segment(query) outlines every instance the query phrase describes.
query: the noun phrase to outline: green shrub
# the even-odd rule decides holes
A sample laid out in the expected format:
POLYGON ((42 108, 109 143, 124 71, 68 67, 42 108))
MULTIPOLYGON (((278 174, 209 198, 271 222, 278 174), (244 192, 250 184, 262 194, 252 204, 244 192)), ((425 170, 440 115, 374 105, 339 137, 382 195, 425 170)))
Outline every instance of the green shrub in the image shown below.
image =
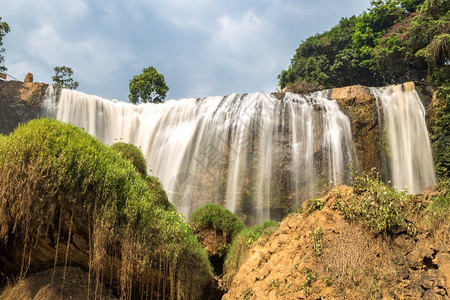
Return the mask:
MULTIPOLYGON (((82 226, 89 226, 89 249, 90 273, 98 280, 116 284, 115 288, 121 298, 138 298, 147 295, 163 295, 167 298, 199 299, 205 286, 211 281, 212 271, 205 252, 181 216, 173 210, 161 209, 158 205, 162 193, 161 189, 150 190, 141 175, 137 173, 129 161, 122 159, 119 154, 83 131, 74 126, 47 119, 39 119, 18 127, 9 137, 0 139, 0 245, 8 244, 11 249, 22 248, 23 255, 32 257, 34 247, 42 236, 46 236, 58 246, 58 241, 68 239, 61 230, 61 217, 64 212, 73 218, 75 210, 77 218, 84 218, 82 226), (119 272, 112 273, 110 279, 106 275, 104 267, 113 263, 119 272)), ((23 271, 28 269, 28 260, 24 260, 23 271)))
POLYGON ((140 149, 132 144, 120 142, 119 142, 112 145, 111 148, 116 151, 121 155, 121 157, 131 162, 131 164, 135 167, 136 171, 142 175, 142 176, 146 176, 147 174, 147 168, 145 159, 140 149))
POLYGON ((159 179, 153 176, 147 175, 146 162, 144 157, 140 149, 132 144, 120 142, 112 145, 111 148, 120 154, 120 156, 131 163, 139 174, 143 177, 148 186, 150 190, 157 194, 156 197, 157 201, 155 201, 157 205, 165 209, 175 209, 171 202, 170 202, 166 193, 159 179))
POLYGON ((312 199, 308 199, 305 204, 305 208, 304 210, 302 209, 303 214, 306 216, 310 215, 314 211, 323 209, 325 203, 319 198, 310 198, 312 199))
POLYGON ((381 180, 378 174, 373 169, 372 171, 353 178, 353 187, 357 197, 348 201, 336 201, 335 208, 341 211, 348 220, 358 220, 364 223, 377 233, 385 232, 390 233, 394 230, 406 230, 412 234, 414 230, 414 226, 407 219, 410 213, 410 210, 408 205, 411 201, 411 196, 403 192, 398 192, 392 187, 385 185, 381 180))
POLYGON ((450 180, 450 151, 447 149, 450 149, 450 84, 448 83, 439 87, 437 98, 438 102, 434 110, 434 115, 432 119, 431 130, 432 132, 431 136, 433 155, 435 161, 436 173, 439 180, 450 180))
MULTIPOLYGON (((262 224, 249 228, 243 229, 236 237, 233 241, 231 245, 230 249, 226 256, 224 269, 224 273, 223 280, 225 287, 229 287, 235 275, 239 269, 241 265, 245 262, 248 252, 253 245, 260 237, 267 238, 277 229, 280 224, 279 222, 272 220, 265 220, 262 224)), ((262 240, 261 242, 263 243, 266 241, 262 240)))
POLYGON ((189 222, 191 228, 195 231, 207 229, 213 229, 221 232, 226 236, 226 240, 230 243, 234 238, 243 228, 243 224, 241 220, 234 214, 230 211, 224 208, 217 204, 211 203, 198 208, 194 211, 190 217, 189 222))

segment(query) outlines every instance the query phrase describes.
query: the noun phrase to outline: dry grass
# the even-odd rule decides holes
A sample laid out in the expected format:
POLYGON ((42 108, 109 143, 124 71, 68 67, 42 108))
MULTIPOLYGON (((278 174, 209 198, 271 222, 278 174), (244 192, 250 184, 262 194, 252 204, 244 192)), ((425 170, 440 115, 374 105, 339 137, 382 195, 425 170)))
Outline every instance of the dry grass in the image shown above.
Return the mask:
POLYGON ((105 284, 122 298, 149 297, 169 299, 197 299, 201 297, 204 288, 213 277, 206 254, 187 225, 173 209, 165 209, 158 205, 162 192, 152 190, 130 163, 124 160, 115 152, 75 127, 50 120, 37 120, 19 128, 14 134, 0 141, 0 229, 0 244, 13 262, 8 269, 2 270, 7 276, 22 279, 31 271, 36 272, 44 268, 63 266, 62 285, 63 290, 69 279, 65 271, 66 267, 74 263, 81 265, 89 271, 88 282, 90 296, 96 297, 102 294, 105 284), (86 239, 86 249, 78 250, 74 243, 75 234, 86 239), (19 265, 21 270, 15 270, 13 265, 19 265), (196 276, 190 276, 195 268, 196 276))

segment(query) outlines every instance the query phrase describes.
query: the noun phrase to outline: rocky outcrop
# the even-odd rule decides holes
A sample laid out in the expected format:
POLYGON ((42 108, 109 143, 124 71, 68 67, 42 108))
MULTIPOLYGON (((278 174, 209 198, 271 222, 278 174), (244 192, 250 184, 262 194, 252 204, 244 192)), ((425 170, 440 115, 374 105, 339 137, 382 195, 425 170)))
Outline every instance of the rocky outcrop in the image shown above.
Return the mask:
POLYGON ((27 83, 33 83, 33 74, 29 72, 30 73, 27 73, 24 79, 24 82, 27 83))
MULTIPOLYGON (((338 186, 322 199, 325 204, 323 208, 307 215, 301 213, 293 214, 284 219, 277 231, 273 233, 269 239, 260 238, 249 252, 245 261, 240 267, 232 282, 230 289, 223 299, 354 299, 448 299, 450 292, 450 264, 448 223, 444 226, 418 227, 418 233, 414 235, 399 232, 393 235, 375 234, 359 223, 347 221, 341 213, 335 209, 337 201, 347 201, 353 197, 355 192, 352 187, 338 186)), ((416 199, 418 207, 426 205, 426 196, 416 199)))
POLYGON ((10 286, 4 289, 0 294, 0 298, 4 300, 29 299, 41 300, 52 299, 103 299, 107 300, 119 299, 111 293, 110 289, 102 285, 94 286, 91 282, 89 285, 89 274, 78 267, 69 267, 58 267, 33 274, 21 280, 14 286, 10 286))
POLYGON ((48 85, 43 83, 27 83, 16 81, 0 81, 0 134, 10 134, 20 123, 24 123, 39 116, 41 111, 41 106, 44 94, 48 85))
POLYGON ((369 171, 372 167, 382 172, 384 171, 381 152, 380 133, 380 129, 378 115, 378 111, 375 96, 371 94, 369 88, 360 85, 340 88, 335 88, 330 90, 329 98, 337 101, 342 111, 349 117, 351 122, 353 139, 358 157, 359 167, 364 171, 369 171))

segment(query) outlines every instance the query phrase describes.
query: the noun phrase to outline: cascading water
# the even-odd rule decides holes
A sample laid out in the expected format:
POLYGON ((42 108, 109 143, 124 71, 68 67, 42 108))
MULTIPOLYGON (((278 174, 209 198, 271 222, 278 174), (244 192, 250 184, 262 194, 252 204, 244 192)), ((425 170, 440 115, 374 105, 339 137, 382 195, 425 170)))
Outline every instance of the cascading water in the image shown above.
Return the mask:
POLYGON ((389 177, 393 185, 399 189, 404 189, 411 193, 416 193, 421 192, 429 186, 436 184, 433 160, 431 146, 425 121, 425 110, 416 91, 413 83, 409 82, 401 85, 395 85, 382 88, 372 88, 372 92, 381 102, 384 119, 384 123, 382 131, 382 140, 388 140, 388 144, 384 142, 385 151, 388 157, 389 165, 389 177))
POLYGON ((287 93, 282 100, 260 93, 196 99, 173 100, 160 104, 144 104, 136 105, 108 100, 74 91, 62 89, 58 98, 54 93, 53 88, 49 87, 47 100, 43 103, 46 115, 81 127, 108 145, 118 141, 131 143, 141 148, 148 162, 148 169, 161 180, 177 210, 187 217, 198 206, 212 202, 218 203, 236 213, 249 215, 248 223, 256 223, 269 218, 280 218, 285 212, 280 211, 299 207, 302 201, 316 195, 317 191, 330 185, 349 182, 348 163, 354 159, 354 152, 349 119, 341 112, 335 101, 287 93))

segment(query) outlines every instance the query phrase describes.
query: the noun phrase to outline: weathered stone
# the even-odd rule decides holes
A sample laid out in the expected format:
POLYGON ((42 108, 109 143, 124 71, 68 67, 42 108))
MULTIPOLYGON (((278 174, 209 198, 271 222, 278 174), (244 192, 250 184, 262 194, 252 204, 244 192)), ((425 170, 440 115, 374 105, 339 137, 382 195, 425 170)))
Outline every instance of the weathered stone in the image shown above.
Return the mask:
POLYGON ((33 74, 29 72, 30 73, 27 73, 24 79, 24 82, 27 83, 33 83, 33 74))
POLYGON ((433 289, 430 289, 425 291, 422 297, 422 299, 430 300, 434 300, 447 299, 443 297, 445 296, 440 295, 437 291, 433 289))
POLYGON ((39 116, 44 94, 48 85, 43 83, 25 83, 17 81, 0 81, 0 134, 10 134, 20 123, 24 123, 39 116))
POLYGON ((420 299, 424 293, 423 287, 416 285, 412 286, 409 286, 405 288, 402 292, 402 296, 403 296, 407 299, 420 299))
POLYGON ((406 259, 410 268, 415 268, 415 269, 419 268, 426 267, 426 262, 428 261, 432 261, 434 253, 435 253, 433 247, 432 247, 427 239, 422 239, 424 240, 419 240, 416 244, 414 248, 406 257, 406 259))
POLYGON ((438 269, 440 273, 441 273, 445 282, 442 286, 445 287, 446 290, 450 292, 450 254, 446 253, 438 253, 433 261, 434 263, 438 265, 438 269))
POLYGON ((408 279, 410 275, 409 269, 405 267, 401 267, 403 268, 400 268, 397 272, 398 277, 401 279, 408 279))
POLYGON ((368 171, 374 167, 381 172, 387 171, 382 169, 382 160, 380 154, 380 132, 376 99, 370 92, 369 87, 359 86, 352 86, 348 87, 338 88, 331 89, 329 98, 337 101, 341 110, 349 117, 351 122, 353 139, 358 157, 359 165, 363 171, 368 171))

